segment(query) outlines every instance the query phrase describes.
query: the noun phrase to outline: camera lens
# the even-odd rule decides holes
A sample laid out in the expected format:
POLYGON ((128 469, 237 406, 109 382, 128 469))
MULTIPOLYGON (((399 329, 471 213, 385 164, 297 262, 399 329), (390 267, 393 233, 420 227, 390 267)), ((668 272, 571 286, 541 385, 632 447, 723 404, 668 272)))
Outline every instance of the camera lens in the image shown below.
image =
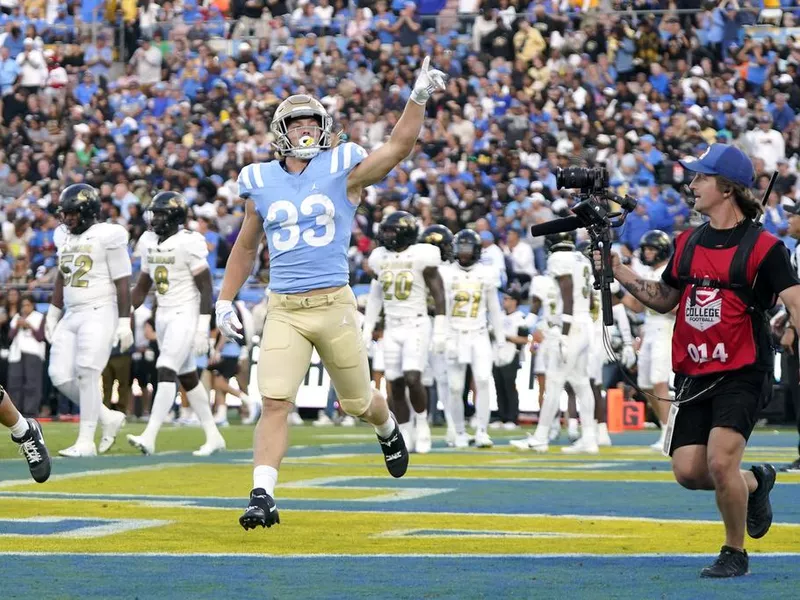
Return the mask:
POLYGON ((556 170, 556 184, 559 189, 579 189, 587 191, 598 191, 607 187, 608 183, 608 176, 607 171, 603 168, 592 168, 571 167, 563 169, 560 168, 556 170))

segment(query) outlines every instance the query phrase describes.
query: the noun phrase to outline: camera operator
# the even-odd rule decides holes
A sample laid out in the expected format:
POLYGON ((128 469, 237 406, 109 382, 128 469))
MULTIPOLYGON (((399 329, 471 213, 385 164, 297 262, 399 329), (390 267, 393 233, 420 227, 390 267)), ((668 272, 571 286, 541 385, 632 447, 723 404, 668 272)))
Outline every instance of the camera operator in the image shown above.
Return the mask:
MULTIPOLYGON (((734 577, 748 573, 748 556, 744 548, 745 525, 751 538, 759 538, 766 534, 773 520, 769 496, 775 480, 775 469, 770 465, 755 466, 741 472, 740 464, 759 409, 770 395, 774 355, 771 347, 766 312, 780 295, 796 326, 800 325, 800 280, 790 264, 787 250, 779 240, 762 229, 757 221, 761 207, 750 191, 755 179, 752 162, 739 148, 715 143, 698 159, 681 160, 683 167, 695 174, 690 187, 696 198, 695 210, 708 218, 708 222, 697 229, 685 231, 675 239, 675 251, 659 281, 647 281, 612 257, 613 276, 643 304, 663 314, 678 306, 672 343, 673 363, 678 404, 672 406, 664 451, 670 453, 675 480, 687 489, 714 490, 727 536, 717 560, 701 572, 701 577, 734 577)), ((601 268, 600 252, 594 252, 595 268, 601 268)))

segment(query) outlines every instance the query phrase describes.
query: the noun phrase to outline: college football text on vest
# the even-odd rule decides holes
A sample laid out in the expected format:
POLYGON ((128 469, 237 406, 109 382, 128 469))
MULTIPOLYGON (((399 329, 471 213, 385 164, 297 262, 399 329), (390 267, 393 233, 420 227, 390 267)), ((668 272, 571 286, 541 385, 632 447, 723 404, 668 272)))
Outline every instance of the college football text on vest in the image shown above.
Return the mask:
POLYGON ((764 311, 776 302, 774 297, 769 306, 757 306, 753 288, 759 267, 778 239, 766 232, 758 224, 750 223, 739 245, 729 248, 705 248, 698 244, 708 224, 681 234, 677 239, 672 274, 681 284, 681 297, 677 313, 672 345, 673 369, 676 373, 693 377, 736 370, 755 363, 758 359, 758 348, 753 319, 764 319, 764 311))

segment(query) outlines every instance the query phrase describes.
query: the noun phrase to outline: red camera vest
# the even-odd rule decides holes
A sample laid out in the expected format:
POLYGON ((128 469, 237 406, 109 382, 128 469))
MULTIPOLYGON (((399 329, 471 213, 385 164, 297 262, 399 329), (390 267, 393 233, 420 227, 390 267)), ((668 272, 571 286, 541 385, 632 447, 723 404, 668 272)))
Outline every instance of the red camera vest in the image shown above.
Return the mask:
POLYGON ((779 240, 753 222, 747 229, 739 245, 729 248, 709 249, 698 244, 708 224, 679 234, 671 273, 681 284, 681 297, 678 307, 672 345, 673 371, 679 374, 694 377, 735 370, 755 363, 758 358, 758 341, 755 336, 754 319, 765 319, 765 310, 776 303, 774 297, 769 307, 757 306, 753 288, 758 268, 771 249, 779 240))

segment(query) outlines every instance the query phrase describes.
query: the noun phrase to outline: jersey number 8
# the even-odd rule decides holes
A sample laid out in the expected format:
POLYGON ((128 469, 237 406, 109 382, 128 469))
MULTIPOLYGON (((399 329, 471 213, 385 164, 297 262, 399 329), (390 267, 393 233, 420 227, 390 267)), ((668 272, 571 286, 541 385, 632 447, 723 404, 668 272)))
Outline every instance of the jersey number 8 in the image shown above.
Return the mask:
POLYGON ((166 294, 169 288, 168 275, 168 271, 166 267, 162 265, 156 267, 153 273, 153 277, 156 287, 158 293, 162 295, 166 294))
POLYGON ((391 301, 393 297, 398 300, 405 300, 409 298, 411 293, 413 282, 413 273, 410 271, 399 271, 396 276, 392 271, 382 271, 380 279, 384 292, 384 300, 391 301))
MULTIPOLYGON (((302 233, 302 238, 309 246, 316 247, 328 246, 335 236, 335 207, 333 202, 328 196, 321 194, 314 194, 305 198, 300 205, 300 213, 306 216, 314 215, 314 206, 322 206, 323 211, 314 218, 316 225, 325 228, 321 235, 316 235, 315 229, 311 228, 302 233)), ((277 222, 279 213, 284 213, 286 218, 279 222, 280 230, 272 235, 272 242, 275 249, 282 252, 293 249, 300 240, 300 228, 298 224, 299 214, 295 205, 287 200, 281 200, 271 204, 268 211, 267 220, 271 222, 277 222), (283 237, 284 231, 288 237, 283 237)))
POLYGON ((89 286, 89 281, 82 278, 87 275, 93 266, 93 261, 91 257, 87 255, 80 255, 76 257, 71 254, 61 256, 61 271, 64 276, 65 284, 72 287, 85 288, 89 286), (68 277, 71 270, 68 266, 71 264, 78 268, 68 277))

